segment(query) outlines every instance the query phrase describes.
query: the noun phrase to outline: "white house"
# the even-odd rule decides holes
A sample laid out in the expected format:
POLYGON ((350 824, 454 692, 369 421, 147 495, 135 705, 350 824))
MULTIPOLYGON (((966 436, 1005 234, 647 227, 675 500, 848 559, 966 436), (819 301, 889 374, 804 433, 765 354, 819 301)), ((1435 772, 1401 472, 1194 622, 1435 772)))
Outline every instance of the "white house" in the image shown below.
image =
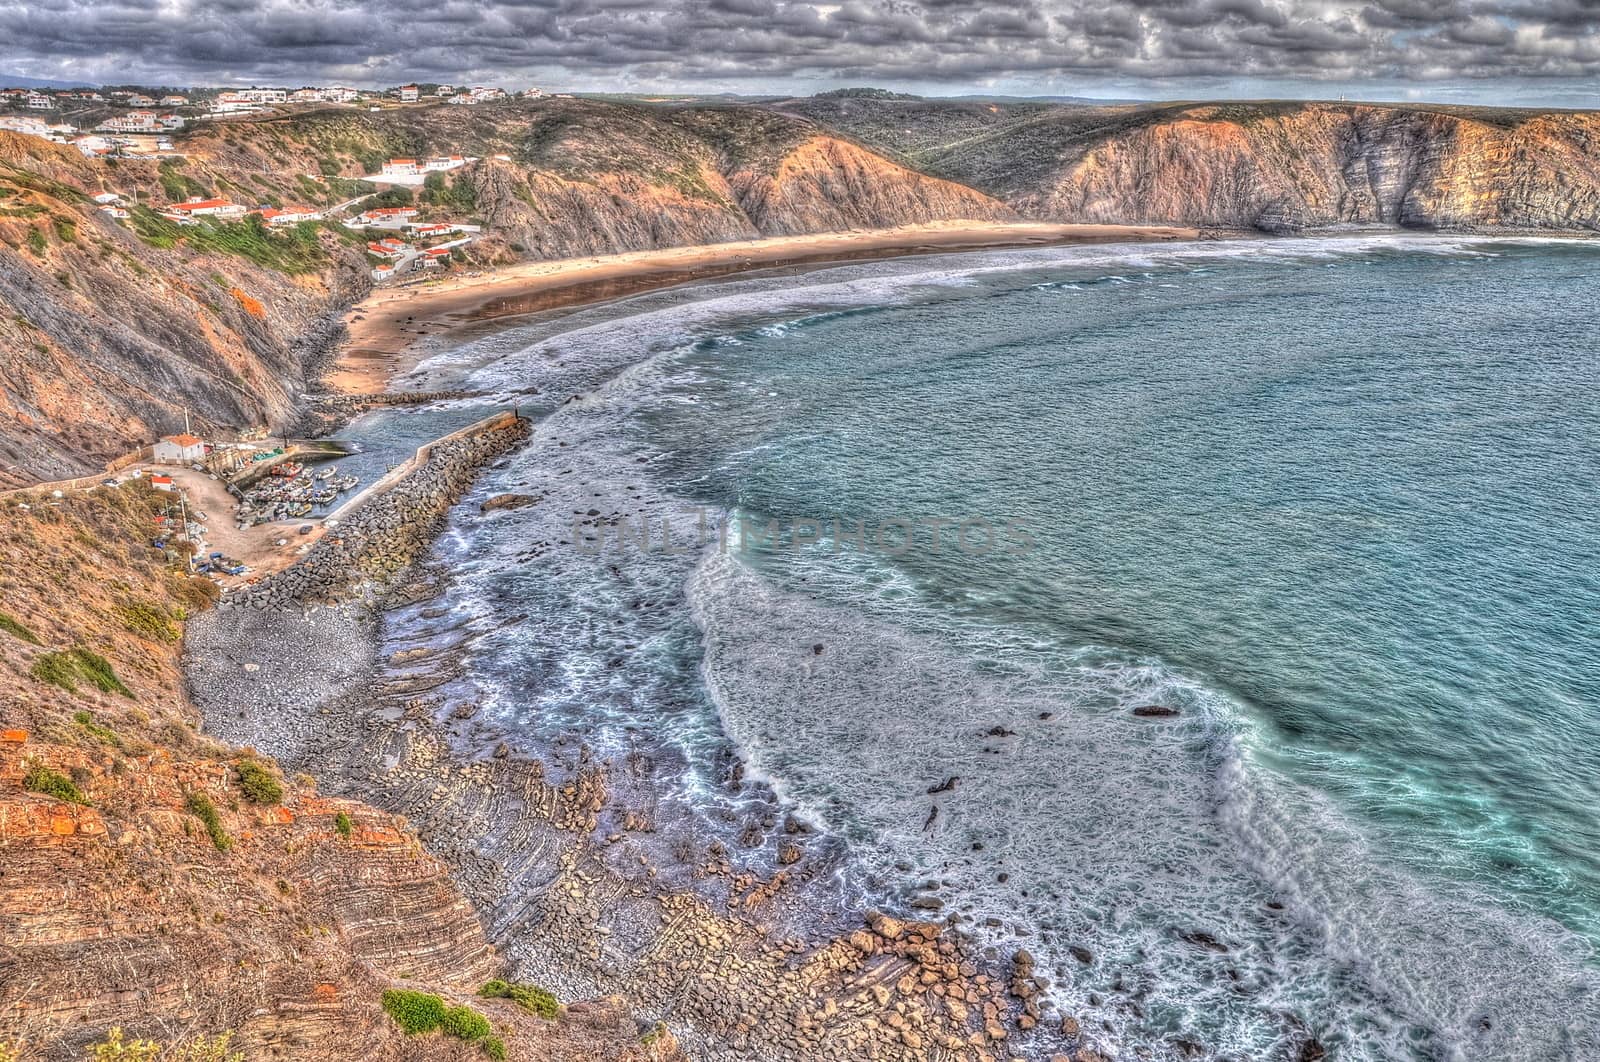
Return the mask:
POLYGON ((220 114, 247 113, 260 109, 260 104, 241 93, 235 92, 225 92, 218 95, 212 104, 212 111, 220 114))
POLYGON ((413 85, 400 86, 398 91, 401 102, 416 102, 419 97, 419 91, 418 86, 413 85))
POLYGON ((201 216, 234 217, 241 216, 248 212, 246 207, 224 199, 215 198, 192 197, 185 202, 168 207, 170 211, 179 215, 191 217, 201 216))
POLYGON ((457 155, 430 158, 421 168, 426 172, 438 172, 452 170, 464 166, 467 161, 465 157, 457 155))
POLYGON ((407 219, 415 217, 419 210, 415 207, 370 208, 352 219, 355 223, 363 225, 386 225, 397 227, 407 219))
POLYGON ((205 454, 204 442, 198 437, 187 432, 163 437, 153 446, 153 457, 156 462, 167 464, 188 464, 203 461, 205 454))
POLYGON ((138 108, 147 108, 156 106, 157 102, 155 99, 141 94, 131 94, 121 101, 126 106, 138 108))
POLYGON ((41 94, 35 93, 26 96, 26 102, 29 109, 41 110, 52 109, 55 107, 55 102, 51 97, 41 94))
POLYGON ((148 133, 160 131, 163 127, 155 112, 140 110, 135 110, 123 115, 114 116, 96 127, 100 131, 123 133, 148 133))
POLYGON ((382 176, 415 176, 419 171, 419 165, 418 160, 411 158, 391 158, 382 165, 382 176))
POLYGON ((187 106, 189 102, 186 96, 174 94, 170 94, 163 97, 159 100, 159 105, 163 107, 176 107, 187 106))
POLYGON ((323 216, 321 212, 307 206, 287 206, 281 209, 265 209, 258 212, 269 227, 277 227, 290 225, 305 221, 320 220, 323 216))

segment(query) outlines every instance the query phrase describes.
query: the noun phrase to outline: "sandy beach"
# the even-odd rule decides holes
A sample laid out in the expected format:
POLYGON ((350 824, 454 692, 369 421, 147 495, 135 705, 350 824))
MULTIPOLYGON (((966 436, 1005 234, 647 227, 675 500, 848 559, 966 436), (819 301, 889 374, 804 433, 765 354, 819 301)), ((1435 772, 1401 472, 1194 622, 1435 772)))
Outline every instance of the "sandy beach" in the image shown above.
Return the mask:
POLYGON ((1178 226, 949 222, 916 226, 772 238, 526 263, 474 274, 463 271, 446 278, 379 288, 347 312, 348 336, 322 382, 325 390, 345 394, 372 394, 384 391, 392 378, 413 368, 420 355, 414 346, 420 338, 445 334, 489 320, 577 305, 746 270, 914 254, 1082 243, 1196 239, 1200 231, 1178 226))

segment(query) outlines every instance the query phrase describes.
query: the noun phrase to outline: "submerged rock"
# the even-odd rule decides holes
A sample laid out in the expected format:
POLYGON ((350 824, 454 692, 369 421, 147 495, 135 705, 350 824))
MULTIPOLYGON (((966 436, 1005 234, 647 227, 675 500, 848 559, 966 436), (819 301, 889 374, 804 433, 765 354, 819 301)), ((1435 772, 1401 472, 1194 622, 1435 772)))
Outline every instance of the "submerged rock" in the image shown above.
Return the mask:
POLYGON ((513 493, 503 493, 490 498, 480 505, 480 512, 487 512, 499 510, 514 510, 537 503, 538 499, 533 496, 513 493))

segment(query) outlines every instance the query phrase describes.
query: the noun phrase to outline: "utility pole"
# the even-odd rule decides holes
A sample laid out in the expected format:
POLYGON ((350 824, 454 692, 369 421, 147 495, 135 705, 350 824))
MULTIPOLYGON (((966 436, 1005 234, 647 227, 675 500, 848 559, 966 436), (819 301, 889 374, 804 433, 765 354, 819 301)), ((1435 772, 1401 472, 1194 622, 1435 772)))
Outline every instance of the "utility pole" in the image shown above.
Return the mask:
MULTIPOLYGON (((187 544, 192 544, 189 534, 185 495, 181 487, 177 491, 179 498, 182 523, 183 540, 187 544)), ((186 572, 192 571, 194 563, 194 552, 191 550, 186 552, 185 561, 186 572)))

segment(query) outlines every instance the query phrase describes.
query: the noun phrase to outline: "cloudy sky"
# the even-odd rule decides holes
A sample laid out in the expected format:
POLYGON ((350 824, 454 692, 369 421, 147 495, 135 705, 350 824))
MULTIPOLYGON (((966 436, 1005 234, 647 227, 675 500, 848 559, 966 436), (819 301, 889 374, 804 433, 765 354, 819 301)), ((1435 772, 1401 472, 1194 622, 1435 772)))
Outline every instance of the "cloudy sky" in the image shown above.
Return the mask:
POLYGON ((416 80, 493 83, 581 91, 812 92, 845 85, 875 85, 939 95, 970 93, 1053 94, 1146 98, 1272 96, 1377 98, 1600 106, 1600 0, 895 0, 811 3, 794 0, 0 0, 0 76, 175 84, 298 84, 334 81, 366 87, 416 80))

